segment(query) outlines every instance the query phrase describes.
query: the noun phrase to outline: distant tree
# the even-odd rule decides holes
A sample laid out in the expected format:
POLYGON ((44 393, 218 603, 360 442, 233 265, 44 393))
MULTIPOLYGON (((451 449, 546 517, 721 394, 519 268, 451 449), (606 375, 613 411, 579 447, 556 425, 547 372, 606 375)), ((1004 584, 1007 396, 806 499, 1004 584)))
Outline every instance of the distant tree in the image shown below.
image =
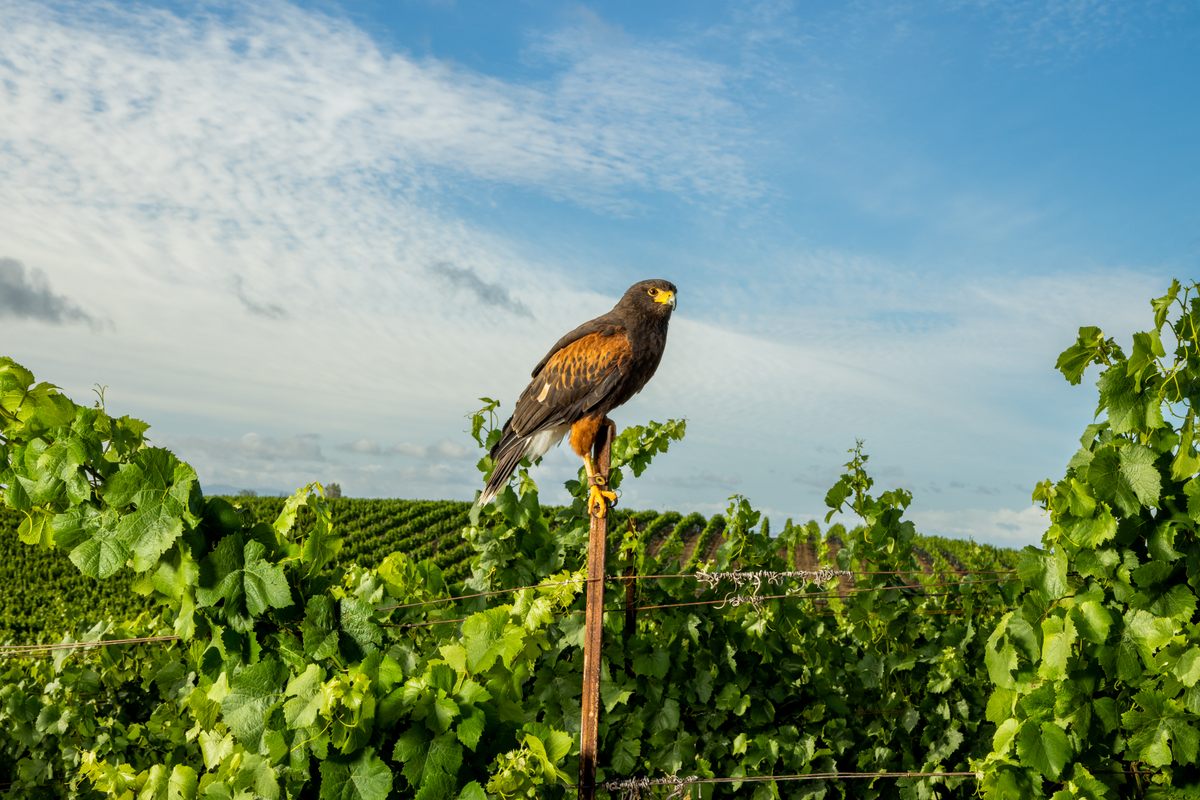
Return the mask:
POLYGON ((238 497, 257 497, 258 495, 257 491, 250 489, 240 489, 237 494, 238 497))
POLYGON ((333 482, 326 485, 325 489, 327 497, 331 499, 336 498, 342 498, 342 490, 339 483, 333 482))

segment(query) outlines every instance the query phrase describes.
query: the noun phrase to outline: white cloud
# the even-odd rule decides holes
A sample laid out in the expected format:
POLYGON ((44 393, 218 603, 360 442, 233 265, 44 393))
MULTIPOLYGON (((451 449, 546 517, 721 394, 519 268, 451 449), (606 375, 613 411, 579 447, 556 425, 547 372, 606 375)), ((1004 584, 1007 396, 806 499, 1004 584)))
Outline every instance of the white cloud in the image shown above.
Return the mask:
POLYGON ((1021 63, 1039 63, 1054 60, 1061 61, 1086 55, 1138 35, 1145 24, 1179 13, 1183 8, 1160 2, 1127 3, 1119 0, 968 0, 956 4, 977 9, 994 27, 994 51, 1008 59, 1021 63))
POLYGON ((1031 506, 1026 508, 976 509, 965 509, 953 511, 911 511, 909 515, 922 533, 926 534, 968 539, 1005 547, 1019 548, 1029 545, 1040 545, 1041 539, 1049 524, 1047 513, 1038 508, 1031 506))
MULTIPOLYGON (((116 326, 91 335, 33 320, 0 320, 4 350, 80 398, 93 383, 107 384, 112 409, 144 416, 210 479, 231 485, 287 489, 313 479, 338 480, 350 494, 414 495, 468 497, 479 481, 464 416, 484 393, 502 398, 507 412, 536 361, 562 332, 609 307, 616 294, 608 267, 562 267, 514 237, 465 220, 462 207, 511 187, 600 211, 628 212, 646 191, 719 207, 755 198, 761 190, 746 169, 742 101, 725 68, 679 47, 629 36, 584 14, 570 28, 536 37, 528 55, 536 77, 520 85, 441 61, 391 52, 346 21, 277 3, 185 17, 143 7, 8 3, 0 6, 0 254, 47 273, 50 286, 116 326), (451 264, 459 284, 449 286, 437 264, 451 264)), ((768 266, 738 264, 729 287, 692 279, 685 255, 663 267, 680 273, 681 301, 660 375, 616 418, 623 424, 676 415, 690 418, 690 434, 643 480, 626 483, 626 505, 723 508, 726 478, 777 516, 816 507, 855 437, 865 436, 879 473, 900 482, 1001 486, 996 508, 1015 505, 1016 486, 1047 476, 1089 412, 1085 391, 1067 389, 1050 369, 1080 323, 1129 330, 1131 303, 1161 289, 1133 273, 982 280, 906 271, 856 255, 818 250, 768 266)), ((954 223, 1012 233, 1026 223, 1005 206, 960 196, 954 223)), ((946 490, 946 512, 990 526, 974 489, 946 490)), ((551 482, 574 474, 579 460, 562 447, 549 456, 537 476, 551 482)))
POLYGON ((404 442, 388 444, 364 437, 342 446, 339 449, 360 455, 383 456, 402 456, 415 459, 461 459, 469 457, 476 457, 475 451, 463 444, 444 439, 432 445, 404 442))
POLYGON ((178 15, 145 6, 13 3, 0 6, 0 175, 0 252, 48 275, 50 284, 116 323, 115 330, 88 337, 28 320, 3 320, 5 350, 79 395, 95 382, 113 386, 109 399, 162 425, 234 425, 261 430, 320 430, 336 441, 363 437, 436 441, 466 427, 462 415, 500 374, 514 392, 534 353, 579 321, 570 309, 607 310, 609 299, 567 288, 578 283, 556 265, 522 252, 520 243, 466 222, 452 209, 480 187, 518 187, 603 208, 624 204, 630 190, 739 198, 751 190, 719 115, 735 111, 717 67, 679 54, 654 58, 649 48, 564 39, 538 56, 547 67, 543 80, 520 86, 441 61, 390 52, 346 21, 279 3, 178 15), (450 263, 485 289, 504 286, 509 312, 447 287, 430 269, 450 263), (696 108, 718 118, 697 126, 696 108))

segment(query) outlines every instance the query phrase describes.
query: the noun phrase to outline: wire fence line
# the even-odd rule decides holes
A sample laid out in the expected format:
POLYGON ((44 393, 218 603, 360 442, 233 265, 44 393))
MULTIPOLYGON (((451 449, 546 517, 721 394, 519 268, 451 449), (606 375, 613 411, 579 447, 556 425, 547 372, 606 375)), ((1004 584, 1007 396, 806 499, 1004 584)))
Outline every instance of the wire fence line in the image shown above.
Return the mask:
POLYGON ((610 780, 596 786, 601 789, 611 792, 620 792, 625 800, 639 800, 645 792, 655 788, 668 787, 674 789, 668 798, 682 798, 686 789, 691 786, 705 784, 754 783, 773 782, 867 780, 911 778, 925 779, 934 778, 962 778, 981 779, 981 774, 976 772, 933 771, 929 772, 833 772, 781 775, 704 777, 696 776, 671 776, 660 778, 640 777, 610 780))
POLYGON ((166 644, 178 641, 180 637, 173 635, 162 635, 160 636, 134 637, 119 639, 100 640, 38 644, 0 645, 0 656, 31 655, 41 655, 53 652, 100 648, 112 646, 147 644, 166 644))
MULTIPOLYGON (((645 612, 690 607, 714 606, 719 609, 750 605, 760 610, 767 601, 782 600, 812 600, 840 598, 850 595, 891 590, 906 591, 955 587, 980 587, 1001 582, 1001 577, 979 580, 957 580, 930 582, 896 583, 873 587, 787 592, 767 595, 730 593, 722 597, 667 603, 605 607, 604 612, 645 612)), ((622 583, 632 579, 697 578, 709 589, 729 580, 735 587, 759 588, 763 585, 778 585, 787 579, 826 574, 827 570, 818 571, 698 573, 613 577, 605 578, 605 582, 622 583), (707 574, 715 578, 701 578, 707 574)), ((0 645, 0 657, 44 655, 55 652, 141 644, 166 644, 179 641, 179 636, 160 635, 103 640, 36 644, 0 645)), ((379 607, 378 611, 389 611, 437 605, 457 601, 510 594, 531 589, 550 588, 590 582, 588 578, 573 579, 434 599, 418 602, 379 607)), ((382 626, 402 630, 464 622, 466 616, 406 623, 386 623, 382 626)), ((918 609, 916 613, 953 615, 963 613, 955 609, 918 609)), ((962 597, 958 592, 931 592, 925 591, 913 597, 962 597)), ((565 616, 584 613, 584 609, 574 609, 558 615, 565 616)), ((902 574, 894 571, 870 573, 875 575, 902 574)), ((831 611, 823 615, 833 616, 831 611)))
MULTIPOLYGON (((982 780, 984 773, 977 771, 896 771, 852 772, 831 771, 816 773, 802 773, 783 775, 701 777, 697 776, 636 777, 608 780, 595 786, 609 792, 621 792, 623 800, 640 800, 644 793, 655 788, 669 787, 673 790, 667 799, 688 797, 684 793, 689 786, 704 784, 759 783, 770 782, 827 781, 833 782, 857 780, 896 779, 941 779, 954 778, 982 780)), ((1093 774, 1125 775, 1138 778, 1150 778, 1160 773, 1155 770, 1147 770, 1133 767, 1125 770, 1094 770, 1093 774)))
MULTIPOLYGON (((725 581, 737 588, 749 586, 757 590, 764 585, 779 585, 789 579, 800 579, 808 582, 823 583, 842 578, 895 575, 913 575, 915 570, 858 571, 827 568, 820 568, 815 570, 774 571, 770 570, 746 571, 667 573, 644 575, 613 575, 594 579, 585 577, 436 598, 426 600, 378 607, 377 611, 391 611, 510 594, 533 589, 553 588, 569 585, 584 584, 597 580, 620 585, 641 581, 696 580, 708 588, 714 588, 725 581)), ((854 587, 809 593, 809 596, 850 594, 868 591, 882 591, 890 588, 899 589, 930 588, 1000 582, 1003 578, 996 577, 983 580, 969 580, 966 576, 977 575, 999 576, 1013 573, 1013 570, 980 570, 958 574, 959 580, 927 583, 915 582, 896 586, 854 587)))

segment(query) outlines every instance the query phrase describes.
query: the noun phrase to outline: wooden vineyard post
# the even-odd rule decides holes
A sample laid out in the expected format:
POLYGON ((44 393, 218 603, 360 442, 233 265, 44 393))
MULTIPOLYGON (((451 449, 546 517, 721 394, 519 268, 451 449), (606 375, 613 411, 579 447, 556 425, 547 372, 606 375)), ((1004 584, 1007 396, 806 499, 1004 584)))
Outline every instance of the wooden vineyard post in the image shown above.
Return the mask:
MULTIPOLYGON (((595 779, 600 697, 601 656, 606 558, 607 518, 592 515, 590 521, 586 589, 585 598, 586 606, 582 685, 579 796, 581 800, 594 800, 596 793, 595 779)), ((615 424, 607 419, 596 442, 596 472, 607 482, 611 463, 611 447, 615 434, 615 424)))

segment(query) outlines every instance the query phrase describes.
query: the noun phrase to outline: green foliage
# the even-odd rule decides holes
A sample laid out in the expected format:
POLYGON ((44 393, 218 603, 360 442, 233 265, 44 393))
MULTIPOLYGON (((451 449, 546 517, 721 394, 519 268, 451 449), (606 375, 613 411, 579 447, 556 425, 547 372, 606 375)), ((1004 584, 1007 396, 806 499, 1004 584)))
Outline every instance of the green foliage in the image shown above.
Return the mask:
MULTIPOLYGON (((463 530, 463 585, 451 581, 428 545, 464 528, 467 504, 328 501, 314 484, 285 500, 205 498, 188 466, 143 442, 146 425, 76 406, 9 361, 5 373, 1 484, 27 524, 16 533, 29 542, 67 552, 83 571, 129 582, 160 601, 161 616, 88 637, 175 632, 179 643, 8 659, 0 702, 0 777, 12 796, 440 798, 551 798, 571 796, 577 763, 581 661, 583 553, 588 523, 580 481, 567 483, 575 498, 567 508, 543 508, 527 475, 463 530), (345 540, 334 531, 342 524, 362 534, 345 540), (446 602, 460 593, 504 593, 446 602)), ((603 668, 600 779, 687 774, 731 776, 830 770, 956 770, 985 753, 992 729, 984 720, 985 679, 967 665, 984 662, 985 644, 977 632, 993 627, 1001 611, 978 598, 982 583, 925 592, 920 586, 940 579, 914 555, 923 547, 943 553, 902 518, 910 497, 899 489, 874 496, 860 446, 839 482, 842 500, 863 525, 816 541, 815 527, 786 524, 777 537, 745 497, 732 497, 727 514, 712 518, 614 510, 609 525, 619 570, 665 577, 630 585, 630 614, 608 614, 603 668), (820 548, 841 568, 893 573, 755 587, 696 581, 694 570, 789 570, 814 557, 820 548)), ((628 428, 614 444, 614 486, 626 469, 637 475, 685 431, 682 421, 628 428)), ((866 788, 814 781, 807 796, 894 797, 895 784, 866 788)), ((1156 657, 1161 630, 1136 620, 1133 658, 1156 657)), ((959 782, 901 780, 902 797, 930 798, 959 782)), ((472 432, 483 447, 495 437, 494 403, 473 419, 472 432)), ((1177 747, 1181 729, 1168 719, 1146 746, 1177 747)), ((1106 618, 1093 612, 1075 635, 1096 635, 1106 618)), ((1180 661, 1180 679, 1197 683, 1200 664, 1180 661)), ((704 788, 705 797, 742 792, 736 785, 704 788)), ((1060 748, 1041 748, 1046 765, 1058 763, 1060 748)), ((777 796, 778 788, 763 783, 754 796, 777 796)))
POLYGON ((1061 355, 1056 366, 1076 385, 1090 365, 1099 365, 1097 422, 1087 427, 1062 479, 1039 484, 1033 497, 1049 511, 1051 523, 1040 548, 1026 548, 1018 569, 1023 586, 1016 608, 1000 620, 987 642, 986 663, 995 687, 988 704, 988 717, 998 725, 990 755, 980 761, 987 798, 1156 796, 1153 787, 1180 787, 1200 781, 1196 765, 1200 741, 1200 630, 1196 625, 1197 589, 1200 585, 1200 540, 1194 487, 1200 486, 1200 461, 1195 452, 1194 431, 1200 383, 1200 283, 1185 287, 1174 281, 1166 295, 1153 301, 1154 328, 1134 334, 1130 356, 1095 327, 1081 328, 1078 341, 1061 355))
POLYGON ((414 567, 405 555, 396 552, 380 574, 334 564, 341 544, 320 487, 312 484, 284 502, 274 523, 259 522, 223 500, 203 497, 193 471, 166 451, 144 445, 145 424, 75 404, 7 358, 0 361, 0 477, 8 503, 24 516, 18 532, 26 542, 64 549, 82 573, 97 578, 135 572, 138 586, 162 600, 162 622, 149 631, 174 630, 179 645, 110 650, 6 660, 7 679, 0 700, 0 773, 8 796, 44 796, 48 793, 142 797, 289 797, 314 791, 324 798, 384 798, 395 790, 437 798, 464 779, 478 787, 503 774, 536 785, 563 783, 564 732, 513 717, 530 676, 525 661, 548 647, 545 626, 577 595, 577 584, 519 594, 512 604, 467 617, 460 636, 451 629, 406 635, 389 620, 389 606, 447 591, 440 569, 430 564, 414 567), (495 767, 506 753, 535 753, 528 770, 495 767), (426 744, 418 759, 401 744, 418 740, 426 744))

